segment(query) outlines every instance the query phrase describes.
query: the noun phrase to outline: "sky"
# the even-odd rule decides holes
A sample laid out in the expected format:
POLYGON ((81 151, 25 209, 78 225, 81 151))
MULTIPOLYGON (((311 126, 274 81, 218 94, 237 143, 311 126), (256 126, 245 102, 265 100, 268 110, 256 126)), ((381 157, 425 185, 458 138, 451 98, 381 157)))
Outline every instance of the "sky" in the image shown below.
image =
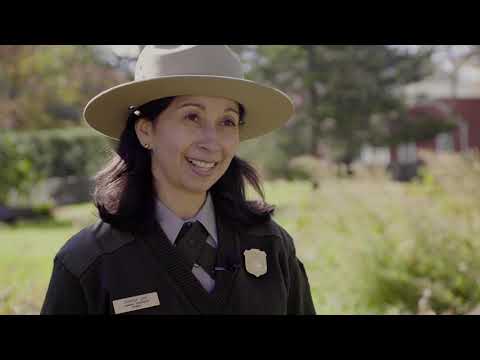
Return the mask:
POLYGON ((113 52, 120 56, 131 57, 136 57, 138 54, 138 45, 108 45, 106 46, 110 47, 113 52))

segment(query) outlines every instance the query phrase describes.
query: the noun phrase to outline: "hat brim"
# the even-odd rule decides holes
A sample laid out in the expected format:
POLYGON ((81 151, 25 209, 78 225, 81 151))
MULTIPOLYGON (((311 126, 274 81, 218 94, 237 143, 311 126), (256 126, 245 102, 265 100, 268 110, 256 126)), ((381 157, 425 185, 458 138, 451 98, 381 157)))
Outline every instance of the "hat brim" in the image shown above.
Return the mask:
POLYGON ((116 86, 97 95, 86 106, 84 112, 84 119, 92 128, 109 137, 118 140, 125 127, 128 116, 128 106, 140 106, 150 101, 166 97, 177 96, 206 96, 227 98, 242 104, 245 109, 245 123, 240 130, 240 141, 246 140, 261 136, 283 126, 292 116, 294 112, 294 104, 286 94, 274 88, 256 83, 252 81, 234 78, 215 76, 190 75, 163 77, 139 81, 134 81, 116 86))

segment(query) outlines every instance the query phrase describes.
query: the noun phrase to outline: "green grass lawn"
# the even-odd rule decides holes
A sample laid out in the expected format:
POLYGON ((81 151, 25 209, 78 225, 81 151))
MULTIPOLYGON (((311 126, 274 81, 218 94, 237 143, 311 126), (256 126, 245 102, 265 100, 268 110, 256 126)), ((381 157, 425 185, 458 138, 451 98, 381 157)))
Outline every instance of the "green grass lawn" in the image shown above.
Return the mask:
POLYGON ((31 223, 19 223, 13 227, 0 225, 0 314, 34 314, 39 313, 47 287, 53 264, 53 257, 60 248, 68 239, 85 225, 95 221, 94 210, 93 206, 89 204, 62 207, 56 212, 54 221, 31 223))

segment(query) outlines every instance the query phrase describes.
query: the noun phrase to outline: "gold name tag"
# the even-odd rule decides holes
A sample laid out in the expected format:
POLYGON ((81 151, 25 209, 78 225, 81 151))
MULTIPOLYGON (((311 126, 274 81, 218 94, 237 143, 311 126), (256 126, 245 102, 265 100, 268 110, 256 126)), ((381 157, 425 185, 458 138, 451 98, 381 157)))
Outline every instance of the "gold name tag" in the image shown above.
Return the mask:
POLYGON ((160 305, 158 294, 155 292, 146 294, 122 299, 114 300, 113 303, 115 314, 119 314, 147 308, 156 306, 160 305))

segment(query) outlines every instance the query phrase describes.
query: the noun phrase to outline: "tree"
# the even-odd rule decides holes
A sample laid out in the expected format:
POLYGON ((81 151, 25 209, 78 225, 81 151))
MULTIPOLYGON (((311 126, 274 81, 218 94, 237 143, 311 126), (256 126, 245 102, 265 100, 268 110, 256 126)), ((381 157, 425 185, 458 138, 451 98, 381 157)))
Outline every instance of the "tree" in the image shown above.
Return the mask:
MULTIPOLYGON (((363 144, 376 143, 387 143, 391 135, 390 131, 393 123, 407 123, 407 114, 400 89, 403 85, 420 80, 431 72, 431 51, 423 49, 415 53, 389 46, 379 45, 267 45, 256 47, 256 56, 250 60, 251 70, 249 74, 250 78, 276 86, 285 91, 296 100, 299 112, 298 121, 289 125, 294 129, 307 127, 310 138, 307 152, 316 157, 320 143, 327 143, 336 150, 336 160, 350 164, 359 153, 363 144)), ((298 138, 291 141, 298 142, 298 138)))
POLYGON ((58 127, 77 125, 81 122, 81 111, 91 97, 111 86, 115 85, 127 79, 128 75, 100 59, 96 47, 84 45, 66 46, 20 45, 2 45, 0 49, 0 65, 4 71, 0 74, 0 127, 10 129, 32 129, 58 127))

